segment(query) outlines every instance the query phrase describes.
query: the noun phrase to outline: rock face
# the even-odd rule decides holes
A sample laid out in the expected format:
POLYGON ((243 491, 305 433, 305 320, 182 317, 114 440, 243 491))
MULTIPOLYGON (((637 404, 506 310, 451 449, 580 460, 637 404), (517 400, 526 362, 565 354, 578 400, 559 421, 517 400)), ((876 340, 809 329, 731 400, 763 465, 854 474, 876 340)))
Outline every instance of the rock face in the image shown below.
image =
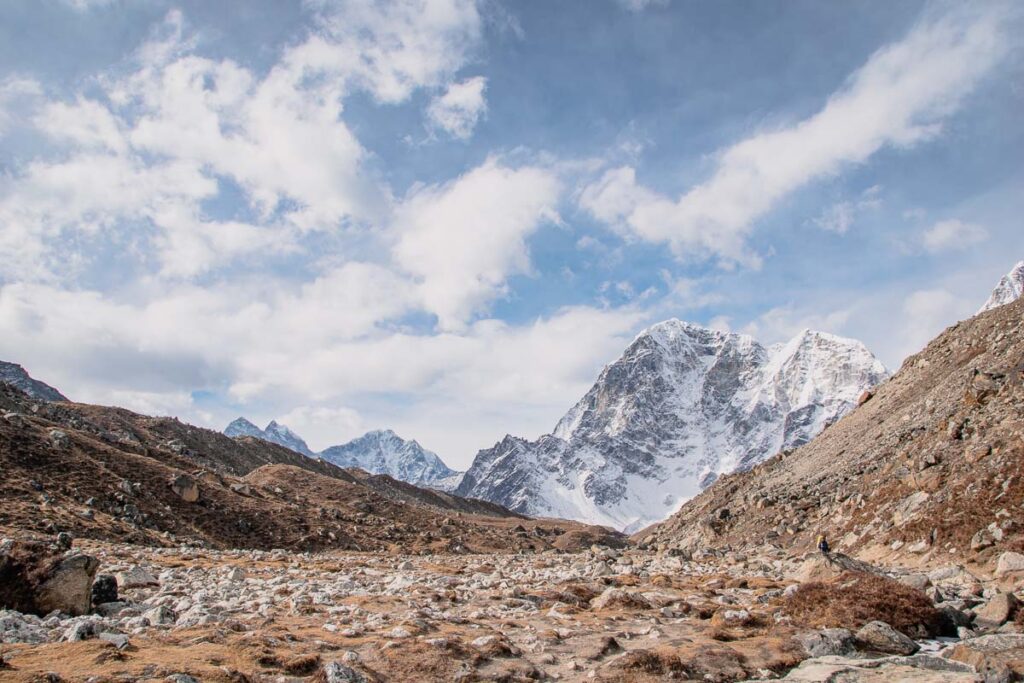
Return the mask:
POLYGON ((86 614, 91 607, 91 589, 99 564, 98 560, 90 556, 82 554, 76 554, 66 558, 50 571, 48 578, 41 584, 36 600, 38 612, 44 614, 57 610, 75 616, 86 614))
POLYGON ((169 485, 173 492, 184 501, 190 503, 198 502, 200 494, 198 484, 190 475, 180 474, 173 477, 169 480, 169 485))
POLYGON ((1024 260, 1016 264, 1013 269, 999 281, 989 298, 977 313, 981 313, 1012 302, 1021 297, 1024 292, 1024 260))
POLYGON ((871 621, 856 632, 856 639, 870 650, 887 654, 902 655, 911 655, 918 651, 919 647, 916 642, 904 634, 894 629, 889 625, 880 621, 871 621))
POLYGON ((857 405, 860 394, 888 376, 882 364, 859 342, 805 329, 786 344, 765 347, 749 336, 721 332, 671 319, 641 332, 619 359, 605 368, 591 390, 563 417, 553 432, 533 442, 510 436, 478 455, 455 493, 496 502, 522 513, 576 519, 632 530, 666 517, 722 474, 745 469, 782 450, 801 446, 857 405))
POLYGON ((53 387, 33 378, 18 364, 0 361, 0 383, 13 385, 31 397, 37 399, 47 401, 69 401, 66 397, 53 387))
POLYGON ((328 448, 320 453, 320 458, 344 468, 357 467, 373 474, 386 474, 396 479, 420 486, 425 486, 446 490, 455 489, 462 474, 447 467, 436 454, 424 448, 416 441, 403 439, 391 430, 377 430, 368 433, 345 444, 328 448))

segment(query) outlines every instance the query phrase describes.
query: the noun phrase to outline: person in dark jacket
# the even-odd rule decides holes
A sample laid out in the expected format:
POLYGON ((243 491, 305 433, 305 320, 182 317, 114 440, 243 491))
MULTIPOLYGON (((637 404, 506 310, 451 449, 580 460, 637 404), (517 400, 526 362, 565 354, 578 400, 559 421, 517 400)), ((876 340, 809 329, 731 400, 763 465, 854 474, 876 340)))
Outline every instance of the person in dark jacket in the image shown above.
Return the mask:
POLYGON ((817 541, 817 547, 823 554, 828 555, 830 551, 830 547, 827 540, 826 536, 823 534, 819 534, 817 541))

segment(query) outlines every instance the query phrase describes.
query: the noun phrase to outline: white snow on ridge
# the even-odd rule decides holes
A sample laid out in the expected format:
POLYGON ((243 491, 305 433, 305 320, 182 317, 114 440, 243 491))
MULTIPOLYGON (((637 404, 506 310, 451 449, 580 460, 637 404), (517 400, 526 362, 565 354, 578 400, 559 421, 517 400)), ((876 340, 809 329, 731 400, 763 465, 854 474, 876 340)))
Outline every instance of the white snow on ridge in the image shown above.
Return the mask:
POLYGON ((1024 260, 1016 264, 1007 275, 1002 278, 993 290, 989 298, 979 310, 979 314, 997 307, 1011 303, 1021 297, 1024 292, 1024 260))

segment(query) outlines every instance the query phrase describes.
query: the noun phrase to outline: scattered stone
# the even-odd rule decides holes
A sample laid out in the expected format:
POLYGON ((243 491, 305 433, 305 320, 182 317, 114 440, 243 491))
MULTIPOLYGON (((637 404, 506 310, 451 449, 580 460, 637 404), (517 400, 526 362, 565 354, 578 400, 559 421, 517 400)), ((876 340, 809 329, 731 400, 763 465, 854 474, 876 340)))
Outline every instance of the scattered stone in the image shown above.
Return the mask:
POLYGON ((632 610, 644 610, 652 608, 652 604, 643 596, 637 593, 628 592, 618 588, 608 588, 598 596, 594 598, 590 601, 591 608, 597 610, 614 608, 632 610))
POLYGON ((354 669, 339 662, 330 662, 322 666, 313 679, 314 683, 367 683, 366 677, 354 669))
POLYGON ((127 648, 130 643, 127 635, 105 632, 101 632, 98 636, 99 639, 110 643, 119 650, 127 648))
POLYGON ((57 534, 55 542, 58 550, 63 551, 67 551, 72 548, 73 540, 71 534, 65 532, 61 532, 57 534))
POLYGON ((1024 577, 1024 554, 1013 552, 1004 552, 998 558, 995 572, 995 576, 999 578, 1014 577, 1024 577))

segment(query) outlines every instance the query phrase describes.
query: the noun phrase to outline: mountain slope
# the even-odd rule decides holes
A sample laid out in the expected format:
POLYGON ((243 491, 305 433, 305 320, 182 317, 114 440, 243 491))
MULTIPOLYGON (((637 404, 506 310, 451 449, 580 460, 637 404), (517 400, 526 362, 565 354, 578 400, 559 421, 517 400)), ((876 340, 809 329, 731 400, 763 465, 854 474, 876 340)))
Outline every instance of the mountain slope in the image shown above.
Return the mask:
POLYGON ((353 467, 362 469, 372 474, 385 474, 402 481, 421 486, 430 486, 448 490, 455 488, 460 474, 446 466, 436 454, 423 448, 416 440, 406 441, 390 430, 375 430, 345 444, 327 448, 319 454, 321 458, 338 466, 348 468, 353 467))
POLYGON ((1024 505, 1024 300, 1018 299, 950 327, 913 357, 864 404, 806 445, 787 455, 776 456, 748 471, 724 477, 680 509, 672 518, 638 534, 640 541, 692 550, 712 548, 739 550, 768 543, 801 550, 813 548, 816 533, 825 532, 839 551, 892 562, 986 563, 1002 550, 1024 550, 1020 511, 1024 505))
POLYGON ((719 332, 672 319, 641 332, 619 359, 605 368, 591 390, 564 416, 552 433, 532 442, 509 436, 493 447, 479 453, 456 493, 490 500, 520 512, 584 520, 632 530, 661 519, 721 474, 750 466, 783 449, 803 444, 854 406, 860 393, 884 379, 887 371, 859 342, 806 330, 787 343, 766 348, 749 336, 719 332))
POLYGON ((1009 273, 1002 278, 993 290, 989 298, 978 312, 981 313, 1012 302, 1021 297, 1024 292, 1024 261, 1019 261, 1009 273))
POLYGON ((33 398, 46 401, 69 401, 66 397, 53 387, 33 378, 18 364, 0 361, 0 383, 14 386, 33 398))

